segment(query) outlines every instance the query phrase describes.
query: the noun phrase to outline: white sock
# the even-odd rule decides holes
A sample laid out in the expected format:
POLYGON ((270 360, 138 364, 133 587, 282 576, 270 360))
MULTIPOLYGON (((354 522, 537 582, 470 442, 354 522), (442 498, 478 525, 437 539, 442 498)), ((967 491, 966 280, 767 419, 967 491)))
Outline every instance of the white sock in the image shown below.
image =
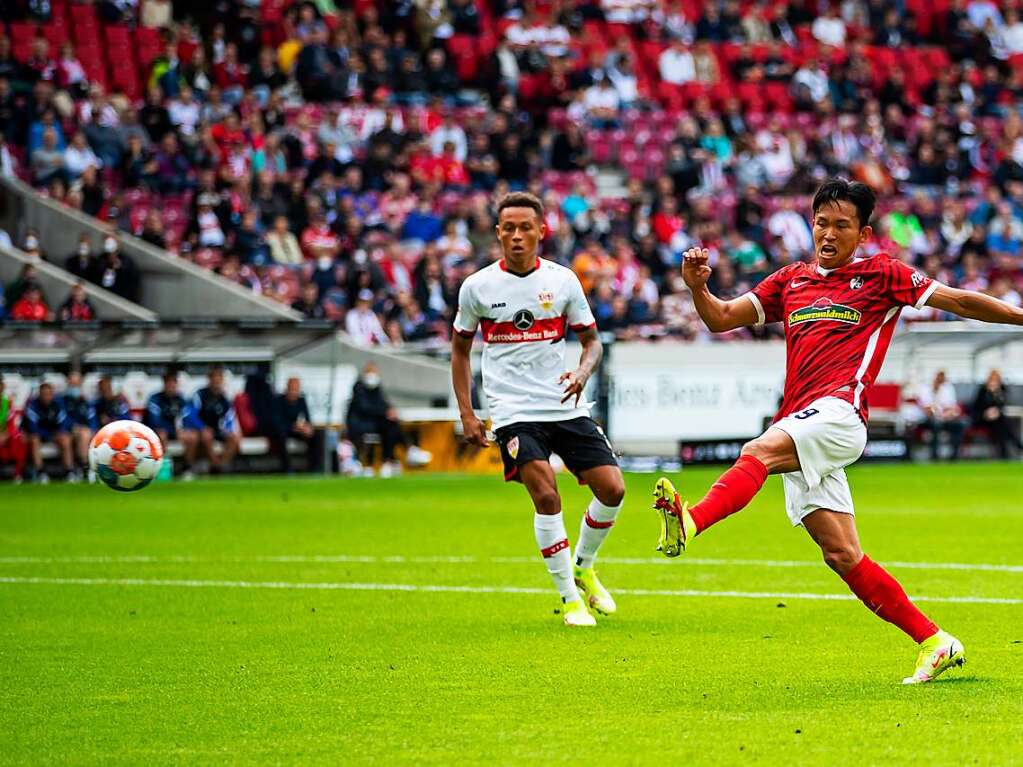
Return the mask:
POLYGON ((574 581, 572 566, 571 552, 564 523, 563 515, 560 511, 557 515, 542 515, 537 512, 534 516, 534 529, 536 541, 552 579, 564 602, 573 602, 581 598, 574 581))
POLYGON ((598 550, 610 531, 621 508, 621 503, 613 507, 604 505, 597 499, 593 498, 581 522, 580 533, 576 550, 576 566, 583 569, 592 567, 598 550))

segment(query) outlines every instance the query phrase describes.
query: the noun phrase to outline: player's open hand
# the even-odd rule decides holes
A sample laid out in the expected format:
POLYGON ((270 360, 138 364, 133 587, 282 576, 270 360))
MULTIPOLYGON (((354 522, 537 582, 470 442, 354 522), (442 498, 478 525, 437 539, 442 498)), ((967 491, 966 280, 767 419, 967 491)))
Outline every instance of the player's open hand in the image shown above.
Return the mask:
POLYGON ((578 406, 579 399, 585 387, 588 377, 578 371, 569 371, 562 374, 559 379, 559 383, 565 384, 564 395, 561 402, 565 403, 574 396, 575 400, 574 406, 578 406))
POLYGON ((475 446, 485 448, 489 446, 486 427, 482 421, 474 415, 462 417, 463 433, 466 441, 475 446))
POLYGON ((683 254, 682 272, 683 280, 690 289, 694 290, 705 286, 712 272, 712 268, 708 265, 709 251, 705 248, 691 248, 683 254))

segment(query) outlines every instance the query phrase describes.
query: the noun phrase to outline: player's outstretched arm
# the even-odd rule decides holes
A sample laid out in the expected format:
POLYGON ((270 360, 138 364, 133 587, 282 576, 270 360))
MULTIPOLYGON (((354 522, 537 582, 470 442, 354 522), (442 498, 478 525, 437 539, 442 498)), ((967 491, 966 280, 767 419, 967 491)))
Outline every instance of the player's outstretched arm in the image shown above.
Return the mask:
POLYGON ((454 332, 452 342, 451 370, 452 381, 466 440, 472 444, 481 447, 488 447, 485 424, 476 416, 471 403, 471 389, 472 377, 470 357, 473 339, 454 332))
POLYGON ((682 274, 684 281, 691 290, 695 307, 701 318, 712 332, 723 332, 746 326, 755 325, 758 320, 755 306, 748 298, 744 297, 726 301, 718 298, 709 291, 707 283, 713 269, 708 265, 709 251, 704 248, 693 248, 685 252, 683 257, 682 274))
POLYGON ((991 296, 978 292, 953 288, 939 284, 927 300, 925 305, 968 319, 974 319, 986 322, 1023 325, 1023 310, 991 296))

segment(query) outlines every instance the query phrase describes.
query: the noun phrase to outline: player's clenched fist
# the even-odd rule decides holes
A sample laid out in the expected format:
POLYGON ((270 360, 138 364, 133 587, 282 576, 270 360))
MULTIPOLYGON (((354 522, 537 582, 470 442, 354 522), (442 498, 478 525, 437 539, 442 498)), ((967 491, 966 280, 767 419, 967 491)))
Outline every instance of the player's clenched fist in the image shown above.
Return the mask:
POLYGON ((708 266, 709 252, 706 248, 692 248, 683 253, 682 275, 685 283, 691 289, 702 288, 707 282, 712 272, 711 268, 708 266))

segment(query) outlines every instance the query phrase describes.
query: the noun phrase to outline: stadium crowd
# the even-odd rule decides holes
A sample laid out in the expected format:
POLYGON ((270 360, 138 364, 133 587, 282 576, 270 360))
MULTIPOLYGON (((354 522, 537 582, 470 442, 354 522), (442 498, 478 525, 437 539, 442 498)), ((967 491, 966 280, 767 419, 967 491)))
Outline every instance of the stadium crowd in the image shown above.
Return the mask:
MULTIPOLYGON (((811 255, 806 196, 822 177, 840 172, 868 181, 885 195, 867 251, 888 250, 948 284, 980 289, 1019 305, 1023 246, 1023 26, 1017 9, 987 0, 956 0, 935 4, 878 0, 742 2, 738 0, 449 0, 169 3, 162 0, 96 4, 57 1, 6 5, 8 37, 0 37, 0 172, 24 176, 43 193, 291 306, 307 317, 337 320, 362 344, 445 343, 460 281, 500 255, 493 234, 493 201, 507 189, 534 190, 547 205, 546 256, 574 267, 590 296, 600 328, 623 338, 671 336, 690 339, 705 334, 676 270, 681 252, 696 241, 711 249, 718 295, 738 295, 779 265, 811 255), (110 65, 89 44, 88 30, 112 44, 128 38, 137 68, 110 65), (597 169, 612 183, 621 170, 620 195, 597 196, 597 169)), ((39 254, 129 298, 138 297, 138 274, 111 233, 101 253, 39 254)), ((51 316, 41 296, 28 290, 5 310, 32 320, 51 316)), ((941 319, 927 309, 906 314, 909 320, 941 319)), ((68 310, 72 317, 86 313, 80 301, 68 310)))

